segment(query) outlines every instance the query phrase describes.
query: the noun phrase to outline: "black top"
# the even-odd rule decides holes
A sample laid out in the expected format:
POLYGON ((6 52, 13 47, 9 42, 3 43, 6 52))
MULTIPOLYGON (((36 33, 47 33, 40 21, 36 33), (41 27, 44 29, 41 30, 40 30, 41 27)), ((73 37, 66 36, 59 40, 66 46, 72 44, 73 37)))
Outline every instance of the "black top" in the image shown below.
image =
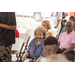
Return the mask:
MULTIPOLYGON (((11 30, 5 29, 0 27, 0 46, 5 46, 10 45, 15 43, 15 30, 11 30)), ((0 21, 0 23, 5 24, 11 26, 17 25, 16 24, 15 12, 1 12, 0 21)))
MULTIPOLYGON (((63 13, 62 11, 62 15, 65 15, 64 11, 63 13)), ((62 18, 65 19, 65 17, 62 18)))

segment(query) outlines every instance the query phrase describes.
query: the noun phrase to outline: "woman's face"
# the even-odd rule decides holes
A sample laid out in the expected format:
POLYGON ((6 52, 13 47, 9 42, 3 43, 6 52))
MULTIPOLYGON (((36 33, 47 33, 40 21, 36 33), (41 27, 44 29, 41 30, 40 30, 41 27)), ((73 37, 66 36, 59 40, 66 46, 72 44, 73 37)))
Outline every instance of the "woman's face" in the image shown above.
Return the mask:
POLYGON ((42 25, 47 31, 49 28, 46 23, 42 23, 42 25))
POLYGON ((44 38, 43 33, 41 31, 37 31, 36 34, 36 38, 40 40, 44 38))

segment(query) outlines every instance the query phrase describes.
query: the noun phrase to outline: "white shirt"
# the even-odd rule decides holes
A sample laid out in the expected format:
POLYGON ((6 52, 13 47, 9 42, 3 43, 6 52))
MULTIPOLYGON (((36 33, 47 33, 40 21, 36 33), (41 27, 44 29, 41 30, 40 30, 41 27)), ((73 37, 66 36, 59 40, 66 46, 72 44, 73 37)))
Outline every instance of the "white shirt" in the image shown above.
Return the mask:
POLYGON ((57 12, 59 13, 55 12, 52 12, 50 18, 50 23, 53 29, 57 24, 57 21, 60 20, 60 22, 57 28, 59 33, 59 30, 60 32, 61 26, 62 14, 62 12, 57 12))
POLYGON ((56 13, 58 12, 53 12, 49 15, 51 15, 50 18, 50 22, 52 26, 56 26, 57 22, 57 21, 62 19, 62 12, 60 12, 56 13))

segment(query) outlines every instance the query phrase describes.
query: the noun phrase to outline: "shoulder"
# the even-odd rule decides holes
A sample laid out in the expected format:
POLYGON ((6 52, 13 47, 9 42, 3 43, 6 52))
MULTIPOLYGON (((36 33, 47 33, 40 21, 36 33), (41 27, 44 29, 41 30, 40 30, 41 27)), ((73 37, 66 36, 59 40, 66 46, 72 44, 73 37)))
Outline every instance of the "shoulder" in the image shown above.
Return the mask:
POLYGON ((35 44, 33 43, 37 40, 36 39, 32 39, 30 43, 28 44, 30 45, 35 44))
POLYGON ((62 36, 63 36, 67 33, 65 32, 64 32, 59 35, 62 36))
POLYGON ((46 33, 49 34, 53 34, 50 32, 46 33))
POLYGON ((74 31, 73 36, 75 36, 75 32, 74 31))
POLYGON ((15 12, 7 12, 8 14, 13 16, 14 15, 15 17, 15 12))
POLYGON ((51 32, 50 32, 48 32, 46 36, 46 38, 53 35, 52 34, 51 32))
POLYGON ((48 32, 47 35, 52 36, 52 33, 50 32, 48 32))
POLYGON ((60 34, 62 35, 67 34, 65 33, 67 32, 63 32, 63 33, 60 34))

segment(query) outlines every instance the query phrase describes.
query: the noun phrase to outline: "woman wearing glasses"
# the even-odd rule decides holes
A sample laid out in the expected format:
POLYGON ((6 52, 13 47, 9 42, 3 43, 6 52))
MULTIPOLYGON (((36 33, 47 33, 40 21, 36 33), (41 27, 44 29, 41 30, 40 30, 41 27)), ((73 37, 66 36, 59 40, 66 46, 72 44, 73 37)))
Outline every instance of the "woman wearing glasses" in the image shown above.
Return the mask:
POLYGON ((56 52, 58 44, 58 40, 54 37, 48 37, 48 38, 44 40, 44 44, 45 46, 44 50, 45 58, 43 58, 39 61, 41 62, 45 62, 46 58, 50 55, 52 54, 56 54, 56 52))

